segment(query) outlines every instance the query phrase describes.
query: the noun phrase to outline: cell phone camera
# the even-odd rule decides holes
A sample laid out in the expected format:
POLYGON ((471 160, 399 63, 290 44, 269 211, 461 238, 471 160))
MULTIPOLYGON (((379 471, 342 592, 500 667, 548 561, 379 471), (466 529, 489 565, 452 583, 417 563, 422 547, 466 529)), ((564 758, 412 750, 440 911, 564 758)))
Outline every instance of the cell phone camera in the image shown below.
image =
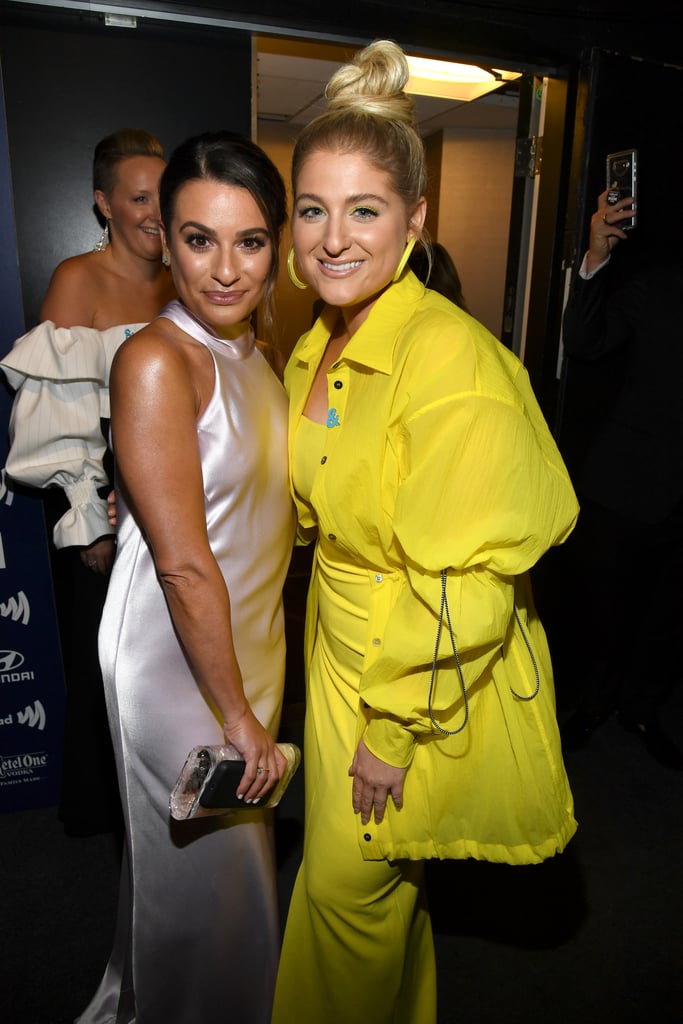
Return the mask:
POLYGON ((631 160, 628 158, 622 158, 620 159, 615 159, 612 163, 612 170, 615 178, 619 180, 623 179, 630 174, 631 166, 631 160))

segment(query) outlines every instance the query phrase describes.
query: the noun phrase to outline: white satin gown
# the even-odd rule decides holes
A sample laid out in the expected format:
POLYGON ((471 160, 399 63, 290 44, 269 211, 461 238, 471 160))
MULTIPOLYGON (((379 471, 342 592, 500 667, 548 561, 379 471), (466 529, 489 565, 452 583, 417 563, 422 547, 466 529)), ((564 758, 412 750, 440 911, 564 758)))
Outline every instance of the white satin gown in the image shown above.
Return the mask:
MULTIPOLYGON (((195 822, 174 822, 169 817, 169 793, 192 746, 223 742, 222 728, 197 684, 177 638, 148 547, 135 520, 118 495, 118 549, 100 630, 100 653, 126 823, 126 839, 117 927, 112 954, 98 991, 79 1020, 81 1024, 196 1024, 268 1024, 279 951, 279 925, 271 822, 268 811, 248 810, 195 822)), ((284 687, 285 643, 281 595, 292 548, 294 519, 287 479, 287 402, 284 390, 249 335, 229 343, 214 336, 176 300, 161 313, 209 349, 215 365, 215 392, 197 424, 210 544, 226 580, 231 600, 234 642, 248 700, 261 723, 276 736, 284 687)))

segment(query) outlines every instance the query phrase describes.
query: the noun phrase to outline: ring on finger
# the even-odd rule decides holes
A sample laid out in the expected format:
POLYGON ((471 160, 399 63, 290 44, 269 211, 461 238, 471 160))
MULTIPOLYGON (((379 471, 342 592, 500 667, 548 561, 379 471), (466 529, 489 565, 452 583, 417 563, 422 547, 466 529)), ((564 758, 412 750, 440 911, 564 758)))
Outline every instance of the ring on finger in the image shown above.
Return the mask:
POLYGON ((257 775, 260 775, 265 773, 269 773, 270 769, 260 766, 258 766, 256 770, 257 775))

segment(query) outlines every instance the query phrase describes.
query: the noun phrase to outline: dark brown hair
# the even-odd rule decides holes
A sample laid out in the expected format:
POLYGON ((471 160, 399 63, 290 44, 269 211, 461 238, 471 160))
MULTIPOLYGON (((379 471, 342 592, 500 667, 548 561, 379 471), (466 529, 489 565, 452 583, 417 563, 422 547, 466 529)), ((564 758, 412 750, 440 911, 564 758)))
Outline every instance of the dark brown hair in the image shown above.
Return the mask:
POLYGON ((192 180, 209 180, 247 190, 256 202, 264 218, 271 243, 272 260, 263 298, 263 325, 270 333, 273 323, 273 294, 279 266, 279 246, 282 229, 287 217, 286 189, 280 173, 265 152, 248 138, 229 131, 220 130, 206 133, 188 139, 174 150, 162 175, 160 186, 160 202, 161 216, 168 233, 173 217, 175 198, 181 187, 192 180))

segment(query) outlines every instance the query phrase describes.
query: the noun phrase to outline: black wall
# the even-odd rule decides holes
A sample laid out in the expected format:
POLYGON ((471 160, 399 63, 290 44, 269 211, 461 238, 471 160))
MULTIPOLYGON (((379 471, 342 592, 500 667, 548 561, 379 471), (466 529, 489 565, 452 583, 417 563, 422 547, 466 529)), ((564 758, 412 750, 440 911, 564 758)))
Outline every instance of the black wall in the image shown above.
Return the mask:
POLYGON ((63 258, 91 249, 101 232, 92 204, 92 154, 97 140, 122 127, 143 127, 159 137, 168 153, 187 136, 221 126, 249 135, 251 122, 251 43, 248 33, 170 28, 160 25, 129 30, 107 29, 99 18, 61 19, 31 15, 28 22, 0 15, 0 59, 5 98, 19 258, 26 329, 34 325, 52 271, 63 258))
MULTIPOLYGON (((567 234, 565 256, 577 272, 588 243, 591 214, 596 210, 598 196, 605 188, 605 160, 607 153, 633 147, 639 150, 639 180, 638 225, 614 251, 610 276, 611 287, 621 288, 632 275, 650 267, 680 259, 681 249, 680 229, 683 222, 674 184, 683 160, 683 70, 679 67, 634 60, 615 54, 599 53, 594 58, 586 85, 588 97, 582 120, 575 129, 583 134, 580 165, 577 169, 574 200, 576 222, 567 234)), ((581 465, 586 450, 621 382, 621 356, 617 354, 588 364, 576 359, 565 359, 562 378, 562 394, 556 434, 571 472, 581 465)), ((653 338, 653 362, 656 358, 656 338, 653 338)))
MULTIPOLYGON (((653 0, 633 6, 620 0, 582 0, 578 4, 568 0, 359 0, 344 4, 324 4, 317 0, 197 0, 137 0, 134 7, 146 11, 151 18, 158 11, 170 12, 174 17, 204 16, 256 27, 256 31, 274 30, 362 42, 388 36, 403 45, 427 48, 441 54, 449 52, 496 57, 540 65, 557 66, 572 62, 582 50, 598 47, 616 52, 680 63, 683 16, 680 0, 653 0)), ((109 0, 112 11, 119 4, 125 6, 126 0, 109 0)))

